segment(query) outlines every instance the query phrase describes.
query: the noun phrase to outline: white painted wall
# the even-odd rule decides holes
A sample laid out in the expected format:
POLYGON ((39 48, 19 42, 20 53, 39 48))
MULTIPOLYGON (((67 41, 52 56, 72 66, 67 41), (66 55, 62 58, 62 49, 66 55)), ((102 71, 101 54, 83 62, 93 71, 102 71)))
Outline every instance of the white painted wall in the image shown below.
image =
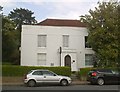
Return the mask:
POLYGON ((72 71, 75 71, 82 67, 86 67, 85 64, 85 53, 95 53, 91 50, 93 49, 86 49, 85 47, 85 43, 84 36, 87 36, 88 34, 87 29, 83 27, 68 27, 46 26, 28 25, 24 25, 22 26, 21 41, 21 65, 24 66, 37 66, 37 53, 47 53, 47 59, 45 67, 46 66, 51 66, 51 63, 54 63, 54 66, 60 66, 60 57, 59 50, 58 50, 60 46, 61 46, 63 50, 61 59, 62 61, 61 63, 63 67, 64 65, 64 59, 65 55, 69 54, 71 57, 71 61, 75 60, 77 62, 73 63, 71 62, 72 71), (41 34, 42 35, 47 35, 47 46, 48 47, 44 48, 37 47, 37 36, 41 34), (63 41, 62 35, 69 35, 69 47, 67 48, 63 48, 63 41))

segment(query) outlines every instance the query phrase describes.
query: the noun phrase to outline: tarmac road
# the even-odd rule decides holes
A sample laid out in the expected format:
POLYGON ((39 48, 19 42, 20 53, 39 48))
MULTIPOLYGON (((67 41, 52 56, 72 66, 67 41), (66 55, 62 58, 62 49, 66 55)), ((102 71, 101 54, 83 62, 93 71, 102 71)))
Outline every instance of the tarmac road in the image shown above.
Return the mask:
POLYGON ((46 91, 51 92, 49 91, 54 92, 52 91, 56 92, 60 92, 58 91, 62 92, 64 91, 67 92, 65 91, 69 92, 68 91, 72 92, 70 91, 75 92, 75 91, 82 92, 120 92, 120 85, 105 85, 101 86, 97 85, 77 85, 63 86, 56 86, 52 85, 48 86, 47 85, 34 87, 27 87, 23 85, 15 85, 17 86, 11 85, 12 86, 8 85, 9 86, 6 85, 4 86, 2 86, 2 88, 3 92, 14 92, 12 91, 16 92, 20 92, 18 91, 23 92, 32 92, 30 91, 34 92, 38 91, 36 92, 43 92, 41 91, 48 92, 46 91))

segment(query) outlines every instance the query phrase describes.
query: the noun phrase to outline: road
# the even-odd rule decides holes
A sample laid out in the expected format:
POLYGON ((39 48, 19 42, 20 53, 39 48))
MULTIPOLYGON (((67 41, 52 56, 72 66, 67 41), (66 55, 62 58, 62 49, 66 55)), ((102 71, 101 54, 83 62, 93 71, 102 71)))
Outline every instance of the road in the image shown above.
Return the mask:
POLYGON ((54 92, 58 91, 56 92, 60 91, 63 92, 63 90, 66 92, 68 90, 69 92, 69 90, 74 92, 77 91, 83 90, 80 92, 92 92, 94 91, 97 92, 95 91, 100 92, 105 92, 103 91, 108 92, 120 92, 120 91, 117 91, 120 89, 120 85, 105 85, 101 86, 97 85, 77 85, 63 86, 54 86, 52 85, 48 86, 44 85, 44 86, 31 87, 27 87, 22 85, 17 85, 19 86, 4 86, 2 87, 3 91, 4 92, 12 90, 11 92, 15 91, 19 92, 18 91, 24 92, 23 91, 25 92, 29 90, 29 92, 32 91, 32 92, 37 91, 41 92, 44 91, 46 92, 47 91, 51 92, 56 91, 54 92), (41 90, 43 91, 40 91, 41 90))

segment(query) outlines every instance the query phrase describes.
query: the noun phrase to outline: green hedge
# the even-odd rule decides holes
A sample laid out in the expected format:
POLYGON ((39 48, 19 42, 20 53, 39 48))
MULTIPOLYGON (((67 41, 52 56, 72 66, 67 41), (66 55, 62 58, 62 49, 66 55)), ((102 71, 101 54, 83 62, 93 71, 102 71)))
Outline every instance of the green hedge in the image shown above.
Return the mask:
POLYGON ((79 75, 82 76, 86 76, 90 70, 95 69, 93 68, 80 68, 79 75))
POLYGON ((59 75, 71 76, 69 75, 71 75, 71 69, 68 67, 44 67, 38 66, 40 67, 36 66, 37 67, 33 66, 35 67, 29 66, 23 66, 9 65, 3 65, 2 68, 2 76, 22 76, 31 70, 36 69, 45 69, 50 70, 54 72, 59 75))

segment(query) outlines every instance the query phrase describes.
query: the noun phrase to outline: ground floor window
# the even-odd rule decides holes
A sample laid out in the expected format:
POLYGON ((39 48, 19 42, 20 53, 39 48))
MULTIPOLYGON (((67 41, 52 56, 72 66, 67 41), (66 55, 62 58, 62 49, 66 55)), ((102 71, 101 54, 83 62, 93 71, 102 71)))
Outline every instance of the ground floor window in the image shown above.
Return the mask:
POLYGON ((93 54, 85 54, 85 66, 92 66, 93 64, 93 54))
POLYGON ((38 65, 46 65, 46 53, 38 53, 37 55, 37 59, 38 65))

